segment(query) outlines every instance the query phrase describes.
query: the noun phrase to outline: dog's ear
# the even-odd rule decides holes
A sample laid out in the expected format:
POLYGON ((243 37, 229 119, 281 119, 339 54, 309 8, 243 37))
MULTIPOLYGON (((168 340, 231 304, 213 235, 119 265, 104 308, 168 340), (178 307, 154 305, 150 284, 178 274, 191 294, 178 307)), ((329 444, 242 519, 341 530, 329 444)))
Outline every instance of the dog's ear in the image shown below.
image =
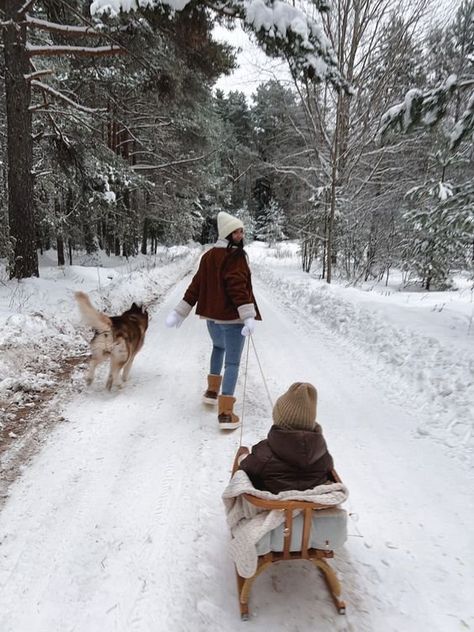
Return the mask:
POLYGON ((139 305, 137 303, 133 302, 131 307, 131 311, 134 311, 146 314, 148 313, 147 311, 147 307, 145 304, 139 305))

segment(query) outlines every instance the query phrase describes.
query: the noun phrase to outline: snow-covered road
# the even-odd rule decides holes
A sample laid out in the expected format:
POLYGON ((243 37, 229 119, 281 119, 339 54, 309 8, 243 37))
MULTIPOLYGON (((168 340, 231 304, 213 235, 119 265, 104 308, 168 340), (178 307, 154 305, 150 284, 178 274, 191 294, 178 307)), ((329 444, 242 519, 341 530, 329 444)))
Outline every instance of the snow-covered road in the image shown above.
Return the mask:
MULTIPOLYGON (((239 619, 234 572, 227 550, 228 535, 221 498, 240 439, 239 431, 229 434, 219 433, 215 415, 199 403, 208 365, 209 344, 204 323, 192 315, 178 331, 164 328, 164 315, 182 296, 188 277, 153 312, 145 346, 134 364, 129 385, 112 395, 103 391, 103 378, 72 401, 64 412, 67 421, 55 429, 44 447, 11 490, 11 496, 0 516, 0 632, 216 632, 240 630, 245 625, 261 630, 290 631, 414 632, 424 628, 439 632, 471 629, 474 625, 473 580, 472 482, 464 465, 449 457, 444 447, 415 434, 416 413, 386 398, 383 387, 332 334, 300 316, 299 306, 284 306, 266 285, 255 280, 256 292, 265 322, 258 324, 254 340, 273 399, 295 381, 311 381, 319 390, 318 416, 339 472, 351 493, 347 506, 351 514, 348 541, 333 563, 342 576, 348 615, 337 615, 318 572, 307 563, 279 564, 256 580, 251 599, 252 622, 244 624, 239 619)), ((247 446, 264 437, 271 423, 271 409, 254 354, 250 350, 243 441, 247 446)), ((243 374, 236 395, 242 400, 243 374)))

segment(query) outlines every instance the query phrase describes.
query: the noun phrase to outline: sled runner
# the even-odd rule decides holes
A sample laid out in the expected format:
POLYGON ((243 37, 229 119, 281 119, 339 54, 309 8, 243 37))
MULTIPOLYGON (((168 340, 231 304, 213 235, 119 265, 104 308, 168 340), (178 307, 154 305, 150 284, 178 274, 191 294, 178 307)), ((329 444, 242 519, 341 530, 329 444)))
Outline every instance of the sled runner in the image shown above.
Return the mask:
MULTIPOLYGON (((249 608, 248 604, 252 585, 256 577, 276 562, 294 560, 308 560, 320 569, 339 614, 345 614, 345 603, 341 598, 341 584, 335 572, 326 560, 335 556, 333 549, 343 544, 347 537, 346 529, 347 515, 344 510, 334 506, 298 500, 268 500, 246 493, 242 496, 251 505, 261 510, 285 512, 284 523, 267 534, 259 541, 256 547, 258 556, 256 571, 251 577, 242 577, 236 569, 239 605, 242 620, 249 620, 249 608)), ((334 483, 342 483, 334 469, 332 475, 334 483)), ((238 470, 237 456, 233 464, 232 476, 238 470)))

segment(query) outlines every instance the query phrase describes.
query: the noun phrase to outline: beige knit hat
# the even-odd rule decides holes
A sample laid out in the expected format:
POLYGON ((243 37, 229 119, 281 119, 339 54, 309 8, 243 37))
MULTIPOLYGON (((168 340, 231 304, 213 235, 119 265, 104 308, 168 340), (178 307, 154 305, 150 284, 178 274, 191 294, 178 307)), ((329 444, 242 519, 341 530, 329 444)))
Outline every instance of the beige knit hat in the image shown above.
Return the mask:
POLYGON ((291 385, 286 393, 279 397, 276 402, 273 409, 273 420, 275 425, 286 428, 302 430, 310 430, 315 427, 317 402, 317 392, 314 386, 308 383, 302 383, 298 382, 291 385))
POLYGON ((240 228, 244 228, 242 221, 226 212, 222 211, 217 214, 218 238, 220 239, 224 239, 234 231, 240 228))

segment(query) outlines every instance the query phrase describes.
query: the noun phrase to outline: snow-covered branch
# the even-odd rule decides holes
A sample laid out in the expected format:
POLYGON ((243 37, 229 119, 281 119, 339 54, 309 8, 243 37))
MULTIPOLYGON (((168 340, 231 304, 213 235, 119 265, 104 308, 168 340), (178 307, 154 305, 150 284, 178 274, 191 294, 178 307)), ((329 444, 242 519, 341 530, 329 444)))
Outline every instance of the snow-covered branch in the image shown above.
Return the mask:
POLYGON ((25 19, 28 26, 34 28, 62 35, 68 37, 102 36, 101 33, 92 27, 88 26, 84 27, 60 24, 32 17, 28 14, 25 19))
POLYGON ((312 191, 316 192, 320 187, 314 183, 318 181, 319 172, 317 168, 313 167, 307 167, 295 165, 289 166, 271 163, 267 163, 267 167, 275 173, 281 174, 286 176, 290 175, 305 185, 312 191))
POLYGON ((100 135, 101 131, 91 125, 87 122, 86 117, 80 117, 76 115, 69 109, 58 109, 48 104, 38 104, 40 105, 30 107, 30 111, 35 111, 35 114, 56 115, 63 117, 68 117, 76 121, 79 125, 83 126, 88 129, 96 135, 100 135))
POLYGON ((26 81, 30 81, 39 77, 47 75, 51 75, 55 73, 53 69, 44 69, 42 70, 38 70, 29 74, 24 75, 24 77, 26 81))
POLYGON ((382 137, 386 134, 388 130, 397 127, 403 132, 407 132, 417 126, 432 127, 444 116, 449 99, 458 87, 458 80, 456 75, 452 74, 439 86, 435 89, 424 92, 418 89, 412 89, 407 92, 403 101, 391 107, 382 117, 380 131, 382 137))
MULTIPOLYGON (((474 82, 471 78, 460 82, 455 74, 448 77, 441 85, 436 88, 423 93, 417 89, 413 89, 407 92, 404 101, 391 107, 383 116, 381 120, 381 136, 384 137, 388 130, 398 127, 403 132, 407 132, 416 127, 432 127, 444 117, 449 100, 455 93, 472 86, 474 82)), ((460 143, 474 131, 474 91, 470 96, 465 110, 450 132, 449 137, 449 150, 453 151, 457 149, 460 143)))
MULTIPOLYGON (((65 102, 77 109, 89 113, 96 113, 106 111, 106 108, 89 108, 78 103, 74 101, 65 95, 46 84, 37 80, 31 80, 31 86, 39 88, 44 91, 56 98, 65 102)), ((34 106, 30 106, 30 111, 36 107, 34 106)))
POLYGON ((218 150, 213 148, 213 150, 205 154, 192 158, 178 160, 160 164, 161 165, 155 165, 141 164, 131 165, 131 169, 135 171, 147 171, 167 168, 173 166, 195 162, 205 159, 216 152, 218 150))
POLYGON ((69 46, 42 46, 27 44, 26 49, 30 56, 57 56, 70 54, 80 56, 104 56, 116 54, 122 54, 126 52, 122 47, 113 45, 109 46, 93 47, 69 46))
MULTIPOLYGON (((209 2, 199 0, 217 12, 232 17, 240 18, 255 34, 257 41, 268 56, 279 57, 288 55, 296 71, 305 75, 316 82, 330 81, 338 90, 341 88, 350 93, 351 89, 339 70, 336 56, 329 39, 325 35, 321 20, 321 13, 328 9, 327 2, 317 2, 316 7, 316 18, 312 19, 300 9, 281 0, 227 0, 223 2, 209 2)), ((128 12, 140 9, 150 9, 161 10, 164 6, 176 11, 181 11, 189 4, 190 0, 93 0, 90 9, 91 15, 99 16, 105 13, 115 17, 121 12, 128 12)))
POLYGON ((35 4, 36 0, 26 0, 26 2, 18 9, 17 14, 17 15, 22 16, 35 4))

